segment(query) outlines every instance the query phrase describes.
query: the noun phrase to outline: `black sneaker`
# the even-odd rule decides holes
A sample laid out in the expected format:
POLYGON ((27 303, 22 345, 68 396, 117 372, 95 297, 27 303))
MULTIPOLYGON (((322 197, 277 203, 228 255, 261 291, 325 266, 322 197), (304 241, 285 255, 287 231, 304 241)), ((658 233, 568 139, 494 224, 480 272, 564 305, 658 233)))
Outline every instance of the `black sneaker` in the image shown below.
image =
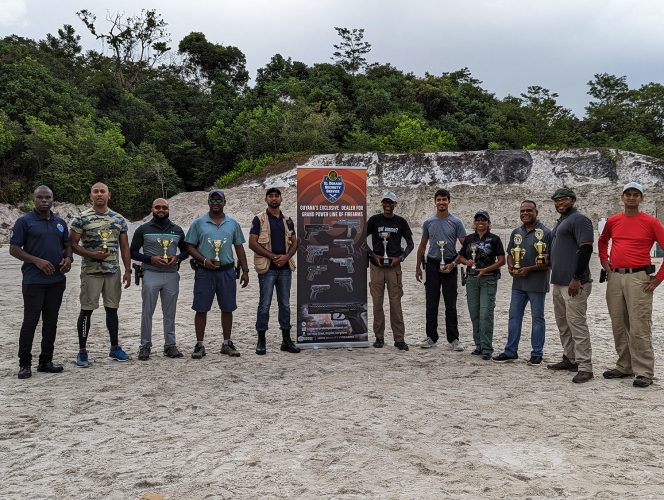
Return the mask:
POLYGON ((404 341, 397 341, 399 342, 395 342, 394 345, 397 349, 405 351, 407 351, 410 349, 409 348, 408 344, 404 341))
POLYGON ((149 359, 151 351, 151 347, 148 345, 144 345, 146 346, 140 346, 139 349, 138 356, 138 360, 145 361, 149 359))
POLYGON ((493 357, 492 360, 497 363, 501 363, 512 362, 518 360, 518 355, 510 356, 503 352, 497 356, 493 357))
MULTIPOLYGON (((635 387, 644 388, 649 387, 653 383, 652 379, 644 376, 637 376, 633 382, 633 386, 635 387)), ((20 377, 20 373, 19 371, 19 375, 20 377)))
POLYGON ((197 342, 191 355, 192 359, 202 359, 206 354, 204 345, 201 344, 197 342))
POLYGON ((178 349, 176 345, 171 345, 169 346, 164 351, 164 355, 170 358, 182 358, 183 356, 182 352, 178 349))
POLYGON ((485 354, 482 354, 482 360, 489 361, 487 360, 491 360, 491 354, 487 354, 489 353, 485 354))
POLYGON ((18 376, 19 379, 26 379, 31 377, 32 375, 31 367, 26 365, 27 366, 21 366, 17 376, 18 376))
POLYGON ((373 347, 377 348, 381 348, 384 347, 384 338, 380 337, 380 339, 378 336, 373 344, 373 347))
POLYGON ((38 365, 37 370, 38 372, 49 373, 59 373, 63 372, 64 368, 62 365, 55 365, 51 362, 46 362, 48 363, 38 365))
POLYGON ((543 360, 542 356, 530 356, 532 357, 528 360, 527 364, 531 366, 538 366, 542 364, 543 360))
POLYGON ((222 344, 222 346, 221 351, 220 349, 221 354, 225 354, 231 357, 238 357, 241 355, 240 354, 236 349, 233 343, 229 339, 228 343, 226 343, 222 344))
POLYGON ((472 355, 481 356, 482 354, 482 352, 480 348, 475 348, 471 353, 472 355))

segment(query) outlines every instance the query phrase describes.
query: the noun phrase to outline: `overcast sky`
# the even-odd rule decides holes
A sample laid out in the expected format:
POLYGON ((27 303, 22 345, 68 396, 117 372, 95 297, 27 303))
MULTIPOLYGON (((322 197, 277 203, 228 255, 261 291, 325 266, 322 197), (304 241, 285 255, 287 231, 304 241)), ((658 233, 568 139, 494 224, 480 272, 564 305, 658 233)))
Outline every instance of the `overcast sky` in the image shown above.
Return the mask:
POLYGON ((64 24, 71 24, 83 38, 83 48, 101 50, 100 44, 90 37, 74 13, 83 7, 95 13, 102 23, 107 11, 137 14, 141 8, 158 10, 169 25, 174 48, 182 37, 193 31, 203 32, 209 41, 239 47, 246 55, 248 68, 253 79, 257 68, 264 66, 275 52, 306 63, 328 62, 338 39, 334 27, 365 28, 365 39, 374 47, 368 58, 369 62, 389 63, 405 72, 438 74, 465 67, 499 98, 524 92, 529 85, 541 85, 559 94, 559 102, 581 117, 589 100, 586 83, 598 72, 627 76, 630 87, 638 87, 646 82, 664 82, 664 1, 648 0, 399 0, 179 0, 141 1, 109 0, 0 0, 0 35, 14 34, 42 40, 48 32, 54 33, 64 24))

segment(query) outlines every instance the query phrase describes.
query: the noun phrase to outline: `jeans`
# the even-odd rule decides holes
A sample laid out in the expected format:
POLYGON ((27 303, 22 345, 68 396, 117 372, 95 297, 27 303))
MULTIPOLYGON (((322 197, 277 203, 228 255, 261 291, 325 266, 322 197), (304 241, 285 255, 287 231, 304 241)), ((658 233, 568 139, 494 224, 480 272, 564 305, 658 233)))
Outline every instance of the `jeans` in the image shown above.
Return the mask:
POLYGON ((530 301, 532 323, 531 336, 531 345, 532 347, 531 356, 537 356, 542 357, 545 338, 545 328, 544 309, 546 292, 531 292, 512 289, 511 301, 509 310, 508 337, 504 353, 510 356, 514 356, 518 354, 518 347, 521 335, 523 318, 526 305, 530 301))
POLYGON ((449 343, 459 339, 457 308, 457 290, 458 272, 456 267, 449 273, 439 273, 440 261, 427 260, 425 268, 426 320, 426 335, 437 343, 439 336, 437 331, 438 327, 438 316, 440 297, 442 291, 445 307, 445 318, 446 336, 449 343))
POLYGON ((18 356, 20 366, 30 366, 32 359, 31 351, 36 328, 41 315, 42 323, 42 330, 41 351, 38 364, 42 365, 52 361, 59 312, 67 281, 64 279, 56 283, 47 285, 33 284, 24 284, 22 288, 24 303, 24 320, 20 331, 18 356))
POLYGON ((497 278, 494 276, 483 276, 479 278, 475 276, 469 276, 466 283, 467 304, 473 328, 473 337, 475 345, 480 349, 483 354, 491 355, 493 351, 492 343, 494 322, 494 315, 497 287, 497 278))
POLYGON ((287 264, 284 268, 276 270, 271 269, 266 272, 258 275, 260 293, 256 324, 256 330, 264 332, 268 330, 269 315, 272 298, 273 290, 276 286, 278 307, 278 319, 281 331, 290 331, 291 327, 290 321, 291 317, 289 299, 290 301, 291 275, 291 271, 287 264))

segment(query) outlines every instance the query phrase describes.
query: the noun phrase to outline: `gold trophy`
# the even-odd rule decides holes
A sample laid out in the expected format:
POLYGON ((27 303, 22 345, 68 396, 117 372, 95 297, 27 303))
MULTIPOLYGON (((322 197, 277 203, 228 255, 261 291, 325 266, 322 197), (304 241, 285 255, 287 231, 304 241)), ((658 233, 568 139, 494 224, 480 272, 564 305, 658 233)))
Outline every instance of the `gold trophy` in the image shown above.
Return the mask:
POLYGON ((382 243, 384 247, 384 252, 383 256, 381 260, 381 265, 386 266, 390 266, 391 261, 387 254, 387 249, 388 239, 391 233, 387 232, 380 232, 379 235, 382 239, 382 243))
POLYGON ((164 238, 166 239, 157 239, 157 242, 162 246, 163 250, 163 254, 162 259, 165 263, 168 262, 169 257, 168 256, 168 249, 174 240, 172 239, 168 239, 164 238))
POLYGON ((471 259, 473 260, 473 264, 471 267, 471 269, 475 270, 476 268, 475 260, 476 258, 477 249, 477 245, 472 244, 470 245, 471 255, 471 259))
POLYGON ((113 231, 109 229, 110 230, 99 230, 97 231, 99 235, 102 240, 102 243, 101 248, 103 252, 108 252, 109 249, 108 244, 108 239, 113 235, 113 231))
POLYGON ((214 239, 208 238, 208 241, 212 247, 215 253, 215 257, 212 261, 216 268, 220 266, 219 252, 227 240, 226 238, 222 239, 214 239))
POLYGON ((536 263, 538 265, 544 265, 546 261, 545 257, 545 253, 547 249, 547 244, 542 241, 544 236, 544 231, 540 228, 536 228, 534 234, 537 241, 533 246, 534 246, 537 252, 536 263))
POLYGON ((443 240, 441 240, 436 242, 440 249, 441 255, 441 259, 440 263, 439 272, 443 272, 445 267, 444 256, 444 249, 447 243, 447 241, 443 240))
POLYGON ((521 268, 521 261, 524 257, 526 252, 525 248, 518 246, 522 243, 523 239, 520 234, 516 234, 513 239, 514 245, 515 245, 510 251, 511 254, 514 260, 514 268, 517 269, 521 268))

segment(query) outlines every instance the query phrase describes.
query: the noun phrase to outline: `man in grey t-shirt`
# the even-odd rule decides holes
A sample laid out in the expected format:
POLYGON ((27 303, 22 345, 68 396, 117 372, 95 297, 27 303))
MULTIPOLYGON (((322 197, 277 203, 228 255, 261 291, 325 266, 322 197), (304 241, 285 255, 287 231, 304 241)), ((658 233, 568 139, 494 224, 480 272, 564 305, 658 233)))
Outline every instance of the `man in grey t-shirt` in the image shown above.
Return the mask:
POLYGON ((424 222, 422 238, 417 251, 416 280, 422 282, 422 268, 425 267, 426 277, 425 283, 426 311, 426 338, 420 343, 420 347, 427 348, 435 347, 438 339, 438 312, 441 290, 443 295, 445 306, 445 322, 447 339, 454 351, 464 351, 459 339, 457 311, 456 307, 458 274, 454 261, 457 255, 456 242, 458 241, 462 244, 466 234, 462 221, 449 213, 448 209, 451 197, 450 192, 444 189, 438 189, 434 196, 436 208, 436 214, 431 216, 424 222), (425 261, 424 256, 428 242, 429 248, 425 261))
POLYGON ((550 253, 552 290, 555 317, 564 352, 562 361, 546 367, 553 370, 579 371, 572 380, 576 383, 587 382, 593 378, 591 358, 592 354, 590 336, 586 318, 587 300, 592 288, 592 281, 588 264, 592 254, 594 235, 594 230, 591 221, 574 207, 576 196, 573 190, 566 188, 559 188, 552 197, 556 210, 561 215, 552 231, 552 244, 550 253))

